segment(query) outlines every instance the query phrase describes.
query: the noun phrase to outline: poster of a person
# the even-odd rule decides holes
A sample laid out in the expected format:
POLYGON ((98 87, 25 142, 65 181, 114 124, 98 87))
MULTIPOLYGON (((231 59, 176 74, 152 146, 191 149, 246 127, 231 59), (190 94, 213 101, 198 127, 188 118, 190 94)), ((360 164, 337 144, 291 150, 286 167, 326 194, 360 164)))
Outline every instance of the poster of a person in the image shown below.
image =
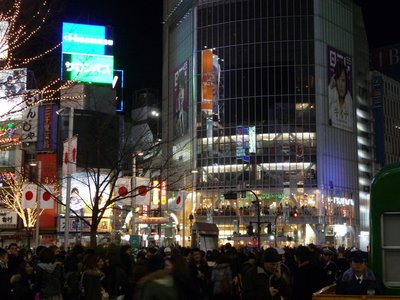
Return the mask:
POLYGON ((186 134, 188 127, 188 63, 186 60, 178 69, 175 73, 174 80, 174 102, 175 124, 175 136, 183 136, 186 134))
POLYGON ((349 131, 353 131, 353 122, 354 118, 353 114, 354 112, 352 94, 352 61, 351 56, 331 47, 328 47, 328 88, 329 110, 329 124, 331 126, 349 131))
POLYGON ((81 215, 83 214, 84 204, 79 194, 79 192, 78 188, 75 187, 71 189, 70 204, 70 209, 74 211, 75 211, 76 214, 81 215))

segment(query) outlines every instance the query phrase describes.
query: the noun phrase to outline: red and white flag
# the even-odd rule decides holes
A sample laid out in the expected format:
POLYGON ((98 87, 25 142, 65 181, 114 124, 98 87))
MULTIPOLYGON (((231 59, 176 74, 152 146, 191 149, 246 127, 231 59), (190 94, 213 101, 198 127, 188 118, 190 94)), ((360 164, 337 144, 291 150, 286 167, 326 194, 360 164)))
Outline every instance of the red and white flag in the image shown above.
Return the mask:
POLYGON ((43 209, 53 209, 54 207, 54 200, 52 196, 54 192, 54 189, 52 185, 44 185, 40 190, 40 208, 43 209))
POLYGON ((37 195, 37 190, 38 188, 36 184, 30 183, 26 183, 28 184, 23 184, 22 191, 22 207, 25 208, 34 208, 36 203, 37 195))
POLYGON ((150 205, 150 189, 149 187, 150 183, 150 179, 148 178, 140 177, 136 177, 136 189, 135 196, 136 194, 135 201, 136 205, 150 205))
MULTIPOLYGON (((71 174, 69 175, 76 173, 76 168, 77 148, 77 136, 73 136, 70 141, 71 145, 71 158, 70 156, 71 174)), ((68 154, 68 138, 63 144, 63 159, 62 172, 63 176, 67 176, 68 168, 68 163, 69 159, 68 154)))
POLYGON ((169 203, 169 209, 170 209, 177 212, 181 211, 183 208, 184 200, 185 202, 189 193, 185 191, 179 191, 177 195, 174 200, 169 203))
POLYGON ((115 197, 125 198, 117 201, 119 202, 119 203, 123 205, 130 205, 131 203, 131 197, 127 197, 132 194, 131 193, 131 178, 129 177, 121 177, 116 180, 116 183, 114 189, 114 193, 115 197))

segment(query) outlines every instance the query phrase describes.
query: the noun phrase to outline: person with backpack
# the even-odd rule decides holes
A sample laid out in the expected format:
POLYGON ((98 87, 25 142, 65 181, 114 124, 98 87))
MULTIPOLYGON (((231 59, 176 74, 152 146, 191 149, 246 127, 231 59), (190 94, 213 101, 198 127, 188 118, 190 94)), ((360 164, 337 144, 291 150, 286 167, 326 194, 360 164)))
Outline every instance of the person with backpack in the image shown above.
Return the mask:
POLYGON ((36 283, 39 294, 41 300, 62 300, 62 289, 64 285, 63 269, 60 263, 55 263, 55 254, 53 250, 49 248, 44 248, 40 253, 39 258, 39 262, 36 269, 36 283))
POLYGON ((213 299, 231 299, 232 289, 232 272, 228 257, 222 252, 217 259, 216 264, 212 270, 211 274, 211 278, 213 295, 213 299))

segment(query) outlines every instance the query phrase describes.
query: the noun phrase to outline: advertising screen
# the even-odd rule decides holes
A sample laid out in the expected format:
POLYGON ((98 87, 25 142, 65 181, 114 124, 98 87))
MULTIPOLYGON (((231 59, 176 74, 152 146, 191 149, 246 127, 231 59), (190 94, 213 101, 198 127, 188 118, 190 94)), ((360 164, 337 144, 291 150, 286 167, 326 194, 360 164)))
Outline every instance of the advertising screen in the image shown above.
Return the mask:
POLYGON ((112 53, 113 41, 110 27, 92 25, 69 23, 63 23, 62 40, 62 80, 72 80, 76 81, 106 84, 112 84, 113 79, 114 59, 112 53))
POLYGON ((25 98, 24 98, 23 94, 26 90, 27 74, 27 69, 23 68, 18 69, 0 70, 0 121, 11 119, 21 119, 23 110, 26 108, 25 98))
POLYGON ((354 112, 352 96, 352 56, 332 47, 328 46, 328 83, 329 117, 329 124, 331 126, 349 131, 353 131, 353 122, 354 118, 353 113, 354 112))

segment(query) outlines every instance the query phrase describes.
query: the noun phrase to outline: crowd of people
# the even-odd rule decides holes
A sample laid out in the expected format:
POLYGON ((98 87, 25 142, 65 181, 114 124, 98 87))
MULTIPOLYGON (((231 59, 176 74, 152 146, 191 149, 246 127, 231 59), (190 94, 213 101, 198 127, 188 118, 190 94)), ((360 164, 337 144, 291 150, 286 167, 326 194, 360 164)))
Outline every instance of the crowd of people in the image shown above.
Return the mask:
POLYGON ((311 300, 314 293, 326 286, 335 284, 337 294, 382 294, 384 290, 382 282, 367 265, 368 254, 359 250, 353 251, 326 247, 320 248, 312 244, 283 249, 275 247, 270 247, 266 249, 246 248, 237 249, 228 243, 218 249, 203 251, 198 248, 168 247, 159 247, 153 246, 135 251, 128 245, 117 245, 95 249, 86 248, 77 244, 68 253, 56 246, 38 246, 35 251, 20 249, 16 243, 12 243, 5 249, 0 247, 0 291, 1 299, 46 300, 70 299, 99 300, 113 299, 118 300, 155 300, 159 299, 172 300, 207 300, 222 299, 245 300, 264 299, 311 300))

